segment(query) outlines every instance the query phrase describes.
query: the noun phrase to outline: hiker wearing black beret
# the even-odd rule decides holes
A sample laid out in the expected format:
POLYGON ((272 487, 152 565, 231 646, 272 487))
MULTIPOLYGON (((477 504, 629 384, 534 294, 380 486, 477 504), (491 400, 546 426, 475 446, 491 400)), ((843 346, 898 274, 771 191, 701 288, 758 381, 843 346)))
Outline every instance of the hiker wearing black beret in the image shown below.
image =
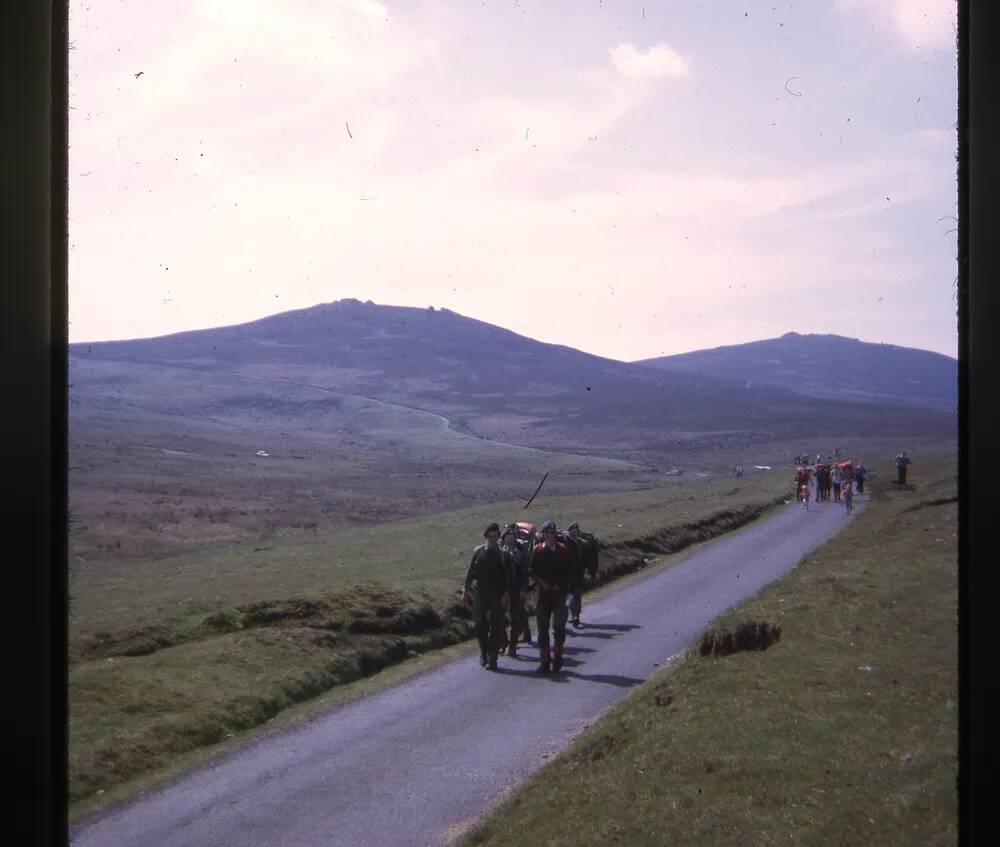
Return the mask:
POLYGON ((509 554, 499 546, 500 527, 495 522, 488 525, 484 533, 485 543, 475 548, 473 552, 461 597, 463 603, 468 603, 474 582, 476 587, 473 596, 473 616, 476 635, 480 648, 480 664, 490 670, 496 670, 500 645, 504 635, 504 610, 511 587, 513 570, 509 554))

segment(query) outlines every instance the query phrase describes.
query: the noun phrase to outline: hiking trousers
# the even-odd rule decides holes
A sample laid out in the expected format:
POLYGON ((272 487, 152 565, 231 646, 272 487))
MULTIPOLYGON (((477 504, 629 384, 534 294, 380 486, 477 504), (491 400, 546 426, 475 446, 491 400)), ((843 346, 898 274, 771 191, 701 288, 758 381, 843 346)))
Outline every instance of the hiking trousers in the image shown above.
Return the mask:
POLYGON ((561 648, 566 639, 566 627, 569 610, 566 605, 566 592, 548 592, 539 590, 536 614, 538 644, 539 648, 547 650, 550 645, 550 625, 552 629, 554 647, 561 648))
POLYGON ((516 645, 523 634, 530 632, 530 625, 526 608, 526 603, 521 601, 520 597, 515 592, 508 611, 510 622, 510 643, 516 645))
POLYGON ((495 659, 504 636, 505 616, 502 604, 503 594, 491 595, 484 591, 477 591, 473 606, 473 618, 475 631, 481 652, 495 659))

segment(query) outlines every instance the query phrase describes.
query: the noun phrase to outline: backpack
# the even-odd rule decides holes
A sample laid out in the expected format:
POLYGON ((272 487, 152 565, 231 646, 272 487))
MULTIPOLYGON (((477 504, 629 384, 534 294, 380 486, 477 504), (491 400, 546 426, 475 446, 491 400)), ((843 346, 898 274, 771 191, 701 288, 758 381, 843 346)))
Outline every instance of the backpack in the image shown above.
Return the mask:
POLYGON ((580 538, 585 542, 583 546, 583 564, 586 571, 590 573, 592 579, 596 579, 599 567, 599 555, 600 545, 597 537, 590 533, 581 532, 579 534, 580 538))

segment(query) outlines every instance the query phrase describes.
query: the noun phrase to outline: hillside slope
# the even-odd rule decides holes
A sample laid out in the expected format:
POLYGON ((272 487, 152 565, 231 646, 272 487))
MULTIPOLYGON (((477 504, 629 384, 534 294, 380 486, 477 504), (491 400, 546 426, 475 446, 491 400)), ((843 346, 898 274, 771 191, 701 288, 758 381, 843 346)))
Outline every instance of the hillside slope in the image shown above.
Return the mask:
POLYGON ((954 417, 935 410, 838 402, 711 375, 694 375, 616 361, 535 340, 449 311, 382 306, 348 300, 271 316, 251 323, 141 340, 70 345, 70 475, 72 556, 79 563, 138 561, 198 548, 361 525, 500 500, 528 499, 545 473, 545 496, 641 489, 664 484, 667 469, 680 468, 696 479, 727 475, 734 464, 767 466, 788 460, 798 449, 829 451, 835 446, 888 454, 954 438, 954 417))
MULTIPOLYGON (((738 433, 760 441, 790 435, 839 433, 845 422, 836 404, 822 405, 782 386, 753 385, 748 391, 744 374, 721 368, 719 373, 703 374, 624 363, 541 342, 444 310, 380 306, 346 300, 281 314, 246 324, 148 339, 73 346, 70 353, 77 363, 100 360, 143 366, 155 365, 294 383, 344 395, 354 395, 445 416, 456 430, 524 445, 580 451, 624 450, 652 446, 664 439, 738 433)), ((853 410, 852 423, 882 434, 940 429, 948 423, 935 414, 886 407, 853 410)), ((160 393, 160 403, 190 414, 233 415, 261 386, 220 406, 218 399, 188 394, 175 385, 160 393)), ((258 413, 292 420, 317 409, 300 409, 273 398, 268 404, 257 397, 258 413)), ((809 387, 822 382, 822 373, 809 381, 809 387)))
POLYGON ((835 335, 807 334, 791 332, 778 338, 695 351, 683 354, 640 360, 639 364, 671 372, 734 378, 753 383, 772 385, 819 397, 882 404, 901 404, 953 412, 957 409, 957 360, 937 353, 894 345, 870 343, 835 335))

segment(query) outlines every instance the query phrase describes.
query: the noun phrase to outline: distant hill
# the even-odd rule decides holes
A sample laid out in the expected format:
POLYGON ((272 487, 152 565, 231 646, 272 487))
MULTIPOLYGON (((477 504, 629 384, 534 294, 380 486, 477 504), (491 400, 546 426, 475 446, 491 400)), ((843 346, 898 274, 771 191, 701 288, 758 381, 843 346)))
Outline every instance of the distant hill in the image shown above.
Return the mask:
POLYGON ((957 360, 937 353, 894 345, 870 343, 831 334, 801 334, 790 332, 778 338, 643 360, 636 363, 669 372, 735 378, 753 384, 773 385, 817 397, 881 404, 901 404, 953 412, 957 407, 957 360))
POLYGON ((929 408, 842 402, 840 394, 817 398, 761 383, 671 370, 612 360, 536 340, 445 310, 406 308, 343 300, 236 325, 147 339, 70 345, 69 432, 72 560, 82 566, 140 561, 255 538, 264 552, 271 539, 503 501, 527 500, 546 474, 542 497, 628 490, 728 474, 736 464, 778 468, 801 449, 821 451, 841 447, 871 456, 954 443, 954 414, 929 408))
MULTIPOLYGON (((741 444, 858 430, 885 435, 908 432, 941 432, 954 425, 943 415, 898 410, 894 394, 883 394, 894 406, 864 406, 844 416, 837 403, 853 383, 847 381, 823 402, 790 390, 831 391, 827 382, 841 363, 847 373, 862 369, 858 383, 875 368, 866 358, 862 367, 839 353, 778 353, 753 358, 778 362, 770 370, 738 366, 719 351, 753 348, 752 344, 703 354, 722 357, 703 374, 690 364, 701 354, 669 358, 670 368, 621 362, 532 339, 450 311, 376 305, 351 299, 283 313, 245 324, 140 340, 71 345, 71 361, 77 365, 74 390, 78 398, 101 390, 97 362, 116 363, 116 380, 129 379, 122 367, 142 368, 145 387, 155 395, 155 408, 192 418, 237 419, 251 409, 257 423, 271 418, 288 428, 337 408, 346 415, 344 399, 353 396, 444 417, 456 431, 528 446, 608 455, 657 449, 665 444, 741 444), (229 378, 230 388, 214 394, 186 389, 177 369, 217 380, 229 378), (274 386, 309 386, 329 393, 327 399, 306 402, 281 396, 274 386), (787 386, 765 384, 764 374, 777 379, 787 370, 787 386), (149 388, 157 372, 163 376, 162 384, 149 388)), ((876 375, 880 387, 900 379, 900 365, 886 378, 876 375)), ((794 346, 799 337, 788 336, 777 341, 794 346)))

